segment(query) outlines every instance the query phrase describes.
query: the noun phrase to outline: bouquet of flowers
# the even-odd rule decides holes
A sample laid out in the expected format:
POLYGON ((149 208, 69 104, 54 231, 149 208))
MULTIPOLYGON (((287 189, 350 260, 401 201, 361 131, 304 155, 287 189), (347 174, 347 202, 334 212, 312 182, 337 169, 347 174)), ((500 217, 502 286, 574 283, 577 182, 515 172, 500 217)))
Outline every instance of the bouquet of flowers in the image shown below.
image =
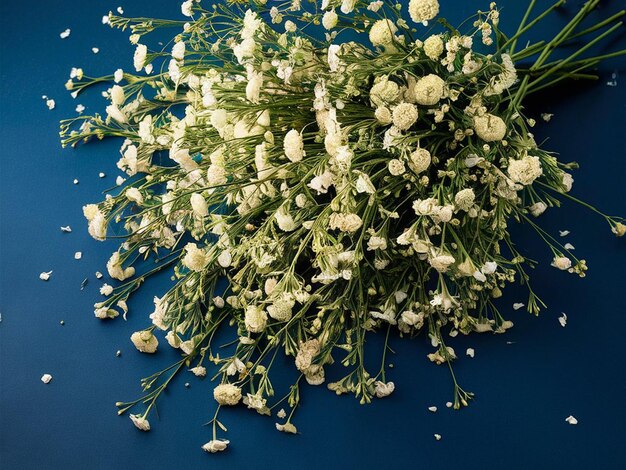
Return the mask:
MULTIPOLYGON (((170 290, 155 299, 150 325, 130 338, 142 353, 156 353, 160 340, 181 351, 178 363, 141 381, 145 394, 136 401, 117 403, 120 415, 139 405, 142 409, 129 417, 140 430, 150 430, 148 416, 173 377, 185 368, 202 377, 211 363, 217 370, 212 440, 202 447, 211 453, 226 449, 228 441, 217 436, 219 409, 241 403, 258 413, 278 416, 277 430, 296 434, 293 418, 302 384, 323 385, 338 394, 352 393, 363 403, 392 394, 395 384, 387 379, 384 356, 379 371, 365 369, 366 336, 398 330, 401 336, 424 336, 433 345, 428 360, 449 367, 457 355, 446 338, 478 332, 503 333, 513 325, 493 305, 507 283, 517 279, 528 287, 527 311, 537 314, 543 305, 531 285, 528 271, 535 263, 519 252, 508 228, 512 221, 527 224, 543 239, 557 269, 584 276, 588 266, 539 225, 537 217, 566 198, 599 213, 618 237, 626 232, 622 219, 608 216, 569 194, 575 163, 564 163, 536 143, 524 105, 527 96, 570 79, 594 79, 593 66, 626 50, 592 56, 592 47, 619 29, 624 11, 593 25, 583 23, 601 0, 587 0, 560 32, 546 41, 521 43, 526 33, 566 2, 559 0, 540 13, 532 0, 516 31, 507 34, 499 29, 499 11, 494 3, 456 28, 440 17, 438 0, 312 0, 302 1, 232 0, 205 8, 199 0, 182 3, 183 21, 106 16, 104 22, 131 31, 130 42, 136 45, 133 71, 119 69, 111 75, 90 79, 79 69, 65 85, 75 96, 93 84, 108 82, 106 115, 80 116, 62 122, 61 135, 64 146, 110 136, 123 137, 118 166, 126 175, 101 203, 84 206, 90 234, 99 241, 111 234, 124 241, 107 262, 108 275, 120 283, 100 287, 104 300, 95 304, 95 317, 105 320, 127 313, 127 299, 150 275, 171 268, 174 282, 170 290), (292 357, 300 376, 284 395, 275 396, 271 372, 278 351, 292 357), (141 43, 147 33, 167 26, 175 29, 174 41, 159 52, 141 43), (229 354, 216 354, 215 334, 229 328, 234 337, 229 354), (555 50, 583 39, 585 45, 556 58, 555 50), (329 366, 337 360, 345 367, 345 376, 330 377, 329 366)), ((461 388, 452 372, 455 409, 467 405, 473 395, 461 388)))

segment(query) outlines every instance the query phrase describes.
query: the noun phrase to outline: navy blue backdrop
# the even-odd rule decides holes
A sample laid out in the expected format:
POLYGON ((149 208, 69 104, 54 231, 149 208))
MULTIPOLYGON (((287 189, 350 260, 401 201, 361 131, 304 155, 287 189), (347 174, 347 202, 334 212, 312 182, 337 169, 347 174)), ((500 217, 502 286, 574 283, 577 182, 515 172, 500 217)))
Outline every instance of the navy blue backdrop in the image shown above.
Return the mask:
MULTIPOLYGON (((549 254, 529 229, 518 228, 520 244, 544 264, 533 272, 535 284, 549 306, 537 319, 511 305, 525 298, 520 287, 509 288, 501 304, 516 326, 506 335, 483 335, 456 339, 453 347, 462 352, 471 345, 476 351, 476 359, 462 358, 455 366, 463 384, 478 395, 472 406, 457 413, 445 407, 452 394, 448 370, 431 365, 424 356, 431 350, 425 339, 392 341, 395 352, 390 378, 397 386, 394 396, 363 407, 350 397, 337 397, 323 387, 304 388, 302 407, 296 419, 300 435, 285 435, 274 430, 274 421, 238 408, 222 414, 232 445, 224 454, 206 455, 199 448, 212 434, 205 424, 213 413, 212 384, 189 375, 176 380, 151 419, 153 431, 141 434, 126 417, 117 417, 114 402, 137 397, 140 378, 169 364, 175 355, 165 347, 154 357, 138 354, 128 340, 130 333, 145 326, 153 295, 165 292, 167 278, 150 283, 132 301, 128 321, 100 322, 93 318, 92 305, 99 297, 94 272, 102 268, 116 244, 89 239, 81 212, 83 203, 98 201, 103 190, 114 183, 119 142, 108 141, 72 150, 61 150, 58 139, 58 119, 72 115, 80 102, 91 112, 103 110, 104 100, 96 92, 73 101, 62 87, 72 66, 80 66, 92 77, 132 66, 132 50, 126 34, 101 25, 101 16, 119 5, 110 1, 80 2, 35 0, 30 2, 0 2, 1 72, 0 291, 0 469, 64 469, 233 468, 400 468, 412 466, 425 469, 544 468, 625 468, 626 462, 625 367, 623 362, 625 242, 614 237, 599 216, 568 203, 560 210, 549 210, 541 221, 553 232, 567 229, 578 256, 587 259, 590 269, 585 280, 549 268, 549 254), (49 112, 41 95, 56 99, 56 108, 49 112), (562 329, 557 320, 563 311, 569 316, 568 326, 562 329), (49 283, 41 282, 38 273, 53 270, 49 283), (572 413, 580 422, 572 427, 563 420, 572 413), (45 372, 55 377, 47 386, 39 380, 45 372), (71 27, 70 37, 61 41, 58 33, 71 27), (440 408, 434 415, 426 409, 433 404, 440 408), (73 233, 61 233, 64 225, 71 225, 73 233), (83 252, 82 260, 73 260, 76 250, 83 252), (84 290, 79 289, 84 278, 90 279, 84 290), (444 437, 436 442, 434 432, 444 437)), ((559 152, 563 160, 581 162, 573 192, 612 214, 626 215, 624 180, 626 173, 626 62, 616 59, 602 67, 600 82, 583 86, 567 86, 536 101, 534 113, 555 113, 551 122, 537 125, 538 141, 550 137, 545 146, 559 152)), ((123 5, 127 16, 173 17, 180 14, 178 1, 129 0, 123 5)), ((489 2, 443 1, 442 12, 453 24, 489 2)), ((519 20, 526 1, 501 1, 504 28, 519 20)), ((561 13, 538 29, 540 35, 556 30, 567 17, 561 13)), ((609 1, 599 14, 606 17, 626 2, 609 1)), ((624 33, 611 47, 626 48, 624 33)))

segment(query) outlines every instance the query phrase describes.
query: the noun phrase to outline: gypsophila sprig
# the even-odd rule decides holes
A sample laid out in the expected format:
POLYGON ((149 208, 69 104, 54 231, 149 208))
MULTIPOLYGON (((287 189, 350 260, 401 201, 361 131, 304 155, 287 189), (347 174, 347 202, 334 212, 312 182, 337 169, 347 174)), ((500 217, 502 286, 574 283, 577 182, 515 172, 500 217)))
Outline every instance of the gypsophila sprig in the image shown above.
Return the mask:
POLYGON ((152 354, 167 346, 180 350, 180 361, 142 381, 145 396, 118 406, 120 414, 144 406, 130 418, 139 429, 149 431, 148 417, 173 377, 185 369, 202 378, 213 368, 216 408, 212 439, 201 448, 210 453, 225 451, 230 443, 217 434, 227 429, 217 417, 222 407, 245 406, 263 415, 277 415, 276 429, 296 434, 294 419, 304 382, 355 395, 363 403, 389 396, 399 384, 390 381, 385 358, 390 330, 403 336, 427 336, 432 347, 427 360, 451 367, 455 409, 467 405, 473 395, 459 386, 450 364, 458 355, 446 338, 478 332, 502 333, 514 325, 493 304, 507 284, 518 279, 529 288, 528 311, 536 315, 543 304, 532 288, 527 269, 536 263, 519 252, 508 227, 514 221, 530 225, 544 242, 555 269, 583 276, 588 266, 539 225, 538 217, 564 199, 579 202, 603 216, 617 237, 625 234, 623 220, 603 214, 570 194, 574 164, 564 163, 536 143, 524 104, 529 95, 568 79, 596 79, 591 70, 599 61, 625 52, 587 56, 590 45, 556 58, 556 50, 580 37, 592 46, 617 30, 622 12, 594 26, 581 26, 600 1, 588 0, 558 35, 516 50, 525 33, 564 3, 560 0, 538 14, 533 1, 517 30, 506 37, 499 29, 499 11, 494 2, 457 30, 440 18, 441 30, 424 28, 446 9, 435 0, 387 1, 337 0, 276 2, 232 0, 221 6, 188 0, 181 5, 182 20, 108 17, 109 26, 129 31, 135 49, 132 68, 94 79, 75 69, 65 87, 75 96, 98 83, 109 83, 105 115, 82 115, 62 122, 61 136, 64 146, 112 136, 123 138, 118 166, 125 175, 102 202, 83 207, 90 235, 101 241, 113 234, 124 239, 107 263, 108 275, 117 282, 100 288, 105 299, 95 304, 95 317, 105 320, 128 314, 127 299, 149 276, 167 268, 173 272, 173 287, 155 299, 149 325, 129 338, 139 352, 152 354), (300 378, 277 396, 271 379, 277 353, 291 356, 300 378), (385 348, 379 365, 365 364, 366 338, 374 334, 385 334, 385 348), (173 41, 164 50, 151 50, 145 35, 159 28, 173 28, 173 41), (227 349, 219 349, 215 336, 224 329, 237 336, 227 349), (341 40, 349 31, 363 42, 341 40))

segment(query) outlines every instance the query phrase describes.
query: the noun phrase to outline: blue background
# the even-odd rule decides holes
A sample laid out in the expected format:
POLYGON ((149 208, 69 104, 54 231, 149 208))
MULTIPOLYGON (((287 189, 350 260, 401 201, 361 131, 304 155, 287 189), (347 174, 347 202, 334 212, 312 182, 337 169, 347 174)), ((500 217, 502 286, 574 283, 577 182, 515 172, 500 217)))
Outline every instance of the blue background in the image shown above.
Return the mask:
MULTIPOLYGON (((176 355, 163 346, 155 358, 134 352, 128 335, 146 325, 153 295, 165 292, 167 278, 148 283, 132 301, 128 321, 100 322, 93 318, 92 303, 99 299, 94 271, 102 270, 116 243, 98 243, 88 237, 80 206, 101 199, 103 190, 114 184, 120 142, 108 141, 72 150, 61 150, 58 139, 58 119, 73 115, 77 103, 85 104, 88 113, 103 110, 104 102, 97 91, 73 101, 63 88, 71 66, 81 66, 92 77, 132 66, 132 49, 125 34, 101 25, 101 17, 119 3, 47 1, 1 2, 1 151, 0 312, 0 468, 7 469, 243 468, 252 465, 258 468, 398 468, 412 466, 426 469, 541 468, 623 468, 626 464, 626 434, 624 346, 626 239, 616 240, 600 217, 571 204, 545 214, 541 222, 554 233, 567 228, 578 256, 587 259, 590 269, 586 280, 549 268, 549 254, 529 229, 519 228, 519 243, 544 264, 533 272, 535 287, 550 306, 537 318, 512 309, 513 302, 526 301, 522 288, 511 287, 500 304, 517 326, 506 335, 483 335, 459 338, 452 343, 458 352, 475 347, 476 359, 462 358, 455 366, 462 385, 478 394, 472 406, 456 413, 443 405, 452 397, 448 370, 431 365, 424 356, 431 350, 425 339, 392 341, 397 354, 389 378, 398 386, 393 397, 362 407, 351 397, 337 397, 323 387, 306 387, 295 422, 301 434, 293 436, 274 431, 274 420, 237 408, 222 414, 232 445, 224 454, 206 455, 199 447, 210 439, 210 428, 202 426, 213 414, 212 385, 189 374, 176 380, 151 419, 152 432, 139 433, 126 417, 116 417, 115 401, 133 399, 139 394, 139 379, 169 364, 176 355), (47 111, 42 94, 56 99, 56 110, 47 111), (39 281, 39 272, 54 270, 50 282, 39 281), (563 329, 556 319, 566 311, 569 323, 563 329), (572 427, 563 420, 572 413, 580 422, 572 427), (45 372, 55 377, 47 386, 39 380, 45 372), (63 41, 58 34, 69 27, 72 35, 63 41), (71 225, 73 233, 61 233, 61 225, 71 225), (84 252, 81 261, 72 259, 75 251, 84 252), (426 411, 431 404, 440 407, 436 414, 426 411), (86 289, 79 290, 82 279, 90 278, 86 289), (443 440, 436 442, 432 433, 441 433, 443 440)), ((617 76, 618 87, 606 86, 613 72, 626 69, 623 59, 606 63, 596 84, 565 88, 541 97, 533 112, 555 112, 552 122, 537 125, 538 140, 550 136, 546 146, 561 153, 562 160, 581 162, 573 192, 612 214, 626 215, 624 180, 626 173, 626 75, 617 76)), ((135 0, 123 4, 128 16, 179 17, 179 2, 135 0)), ((442 1, 442 12, 453 25, 471 13, 468 1, 442 1)), ((520 20, 524 2, 502 1, 504 28, 520 20)), ((561 25, 565 15, 557 15, 536 32, 544 36, 561 25)), ((613 0, 601 13, 604 18, 625 2, 613 0)), ((623 32, 612 49, 626 47, 623 32)), ((487 8, 488 1, 470 3, 487 8)))

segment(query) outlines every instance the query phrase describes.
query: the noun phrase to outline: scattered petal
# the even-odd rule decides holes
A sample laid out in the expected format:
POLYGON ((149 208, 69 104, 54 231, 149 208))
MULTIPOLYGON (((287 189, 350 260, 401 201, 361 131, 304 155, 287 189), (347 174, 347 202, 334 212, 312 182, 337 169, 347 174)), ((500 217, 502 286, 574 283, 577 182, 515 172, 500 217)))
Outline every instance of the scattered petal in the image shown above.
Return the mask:
POLYGON ((286 413, 284 409, 282 408, 278 411, 277 416, 280 419, 282 419, 286 417, 286 413))
POLYGON ((116 181, 116 185, 120 186, 127 180, 121 176, 117 176, 116 181))
POLYGON ((76 260, 80 260, 82 257, 82 252, 76 252, 74 255, 74 259, 76 260))
POLYGON ((78 104, 75 109, 77 113, 78 113, 80 114, 84 112, 85 108, 85 106, 81 104, 78 104))
POLYGON ((118 8, 117 6, 117 11, 120 15, 124 14, 124 11, 122 7, 120 5, 118 8))
POLYGON ((474 358, 475 354, 475 350, 472 348, 467 348, 466 353, 466 355, 472 358, 474 358))
POLYGON ((547 113, 543 113, 542 112, 541 117, 545 122, 549 122, 552 118, 555 115, 553 114, 547 113))
POLYGON ((446 401, 446 406, 447 408, 451 408, 453 405, 453 403, 448 401, 447 403, 446 401))
POLYGON ((100 178, 104 178, 106 176, 105 173, 101 172, 100 171, 99 176, 100 178))
POLYGON ((101 272, 97 271, 95 274, 95 276, 97 279, 101 279, 103 276, 101 272))
POLYGON ((525 304, 523 303, 514 303, 513 305, 513 309, 516 310, 518 310, 525 306, 525 304))
POLYGON ((65 233, 69 233, 73 231, 69 225, 68 226, 64 226, 60 227, 61 231, 65 233))
POLYGON ((52 99, 47 99, 46 102, 46 106, 47 106, 49 110, 53 110, 55 108, 56 104, 54 100, 52 99))
POLYGON ((108 15, 104 15, 101 20, 103 25, 109 24, 110 20, 108 15))
POLYGON ((562 237, 564 237, 570 234, 570 231, 568 230, 563 230, 561 231, 560 229, 559 234, 562 237))
POLYGON ((59 34, 61 39, 65 39, 65 38, 69 37, 69 36, 71 32, 70 28, 68 28, 59 34))
POLYGON ((45 384, 47 384, 52 380, 52 376, 49 374, 45 374, 41 377, 41 381, 45 384))
POLYGON ((94 47, 91 49, 94 54, 100 53, 99 52, 99 48, 95 47, 94 47))
POLYGON ((44 281, 48 281, 53 271, 52 270, 48 272, 42 272, 39 276, 40 279, 44 281))
POLYGON ((428 407, 428 410, 433 413, 437 412, 437 406, 432 406, 428 407))
POLYGON ((564 327, 567 325, 567 316, 566 314, 562 312, 562 314, 559 318, 558 316, 558 320, 561 326, 564 327))
POLYGON ((121 350, 117 350, 116 353, 116 357, 120 357, 122 353, 121 354, 121 350))
POLYGON ((435 433, 434 436, 434 438, 438 441, 442 439, 442 436, 439 434, 435 433))
POLYGON ((578 424, 578 421, 574 416, 570 415, 564 420, 571 425, 575 425, 578 424))
POLYGON ((73 184, 77 185, 78 183, 79 185, 79 181, 78 179, 74 179, 73 182, 73 184))
POLYGON ((566 243, 564 246, 565 249, 568 250, 573 250, 576 248, 570 243, 566 243))

